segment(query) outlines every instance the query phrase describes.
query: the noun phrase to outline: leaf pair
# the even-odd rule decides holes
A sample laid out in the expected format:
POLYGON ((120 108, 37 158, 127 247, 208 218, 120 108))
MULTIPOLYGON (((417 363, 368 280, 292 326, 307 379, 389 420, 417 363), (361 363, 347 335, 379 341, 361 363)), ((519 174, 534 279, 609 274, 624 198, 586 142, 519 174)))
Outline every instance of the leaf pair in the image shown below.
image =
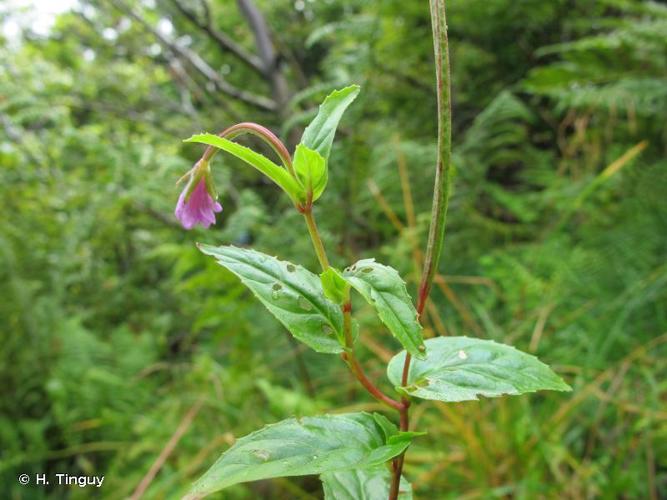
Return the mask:
MULTIPOLYGON (((343 319, 339 304, 347 297, 352 286, 376 308, 381 319, 406 348, 416 354, 409 371, 407 387, 400 386, 406 350, 395 356, 388 365, 388 376, 399 392, 412 396, 448 402, 474 400, 480 395, 488 397, 545 390, 571 390, 548 366, 534 357, 508 346, 491 341, 464 337, 440 337, 427 340, 425 352, 421 350, 421 330, 404 283, 396 271, 371 259, 362 260, 341 273, 331 268, 319 277, 304 268, 252 250, 226 246, 216 247, 201 245, 200 249, 239 277, 242 281, 293 335, 318 352, 335 353, 343 351, 343 319)), ((244 437, 228 450, 193 487, 193 499, 238 483, 283 476, 321 474, 326 499, 378 499, 387 497, 390 481, 389 471, 381 465, 403 452, 416 434, 398 432, 395 425, 382 416, 362 413, 285 420, 244 437)), ((411 499, 411 488, 402 478, 400 498, 411 499)))
POLYGON ((401 352, 390 361, 387 371, 390 380, 400 392, 417 397, 451 402, 473 400, 479 396, 494 397, 506 394, 513 395, 540 390, 570 390, 568 386, 547 366, 534 357, 509 346, 487 340, 462 337, 437 337, 423 342, 421 328, 403 281, 395 270, 369 259, 361 260, 341 273, 331 268, 319 277, 304 268, 252 250, 228 246, 216 247, 200 244, 202 252, 215 258, 222 265, 238 276, 280 322, 299 340, 320 353, 341 353, 344 345, 343 318, 339 304, 348 297, 349 287, 355 288, 377 311, 380 318, 392 333, 415 358, 411 364, 406 388, 400 386, 406 351, 401 352))
POLYGON ((194 135, 185 141, 206 144, 230 153, 263 173, 284 191, 296 205, 317 200, 322 194, 328 182, 328 159, 337 127, 344 112, 357 96, 360 90, 359 85, 353 85, 343 89, 332 92, 320 106, 318 114, 305 130, 300 143, 296 148, 293 163, 295 177, 285 168, 278 165, 261 154, 230 140, 208 133, 194 135))
POLYGON ((344 345, 343 316, 339 306, 348 294, 349 287, 353 287, 376 309, 381 320, 408 351, 418 358, 424 358, 424 351, 421 326, 417 320, 417 315, 403 281, 395 270, 369 259, 362 260, 345 270, 342 274, 330 268, 319 277, 302 267, 253 250, 229 246, 198 245, 202 252, 215 258, 218 263, 235 274, 291 333, 296 339, 303 342, 316 351, 323 353, 341 353, 344 345))

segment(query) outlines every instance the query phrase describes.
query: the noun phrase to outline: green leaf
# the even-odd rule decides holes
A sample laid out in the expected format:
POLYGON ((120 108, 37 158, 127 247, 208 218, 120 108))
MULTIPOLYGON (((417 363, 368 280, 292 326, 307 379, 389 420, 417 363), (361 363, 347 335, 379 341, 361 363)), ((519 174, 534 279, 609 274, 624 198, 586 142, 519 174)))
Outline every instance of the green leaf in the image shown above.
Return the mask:
POLYGON ((477 400, 479 395, 487 397, 496 397, 504 394, 515 395, 542 390, 571 391, 570 387, 546 365, 533 356, 522 352, 512 347, 492 341, 465 337, 440 337, 426 340, 427 348, 426 360, 413 360, 408 374, 408 385, 404 388, 400 387, 405 354, 405 350, 392 358, 388 366, 388 378, 400 390, 410 395, 426 399, 454 402, 473 400, 477 400))
POLYGON ((333 91, 324 101, 320 106, 318 113, 314 119, 305 130, 300 143, 318 152, 326 161, 329 156, 334 136, 338 125, 346 108, 352 103, 359 93, 360 89, 359 85, 352 85, 345 88, 333 91))
POLYGON ((328 179, 328 172, 325 159, 317 152, 300 143, 296 148, 293 165, 297 176, 307 191, 312 189, 313 195, 313 201, 317 200, 323 192, 326 186, 328 179))
POLYGON ((407 351, 417 358, 424 358, 424 343, 422 335, 422 328, 417 319, 417 313, 407 292, 405 284, 396 270, 390 267, 378 263, 373 259, 365 259, 359 261, 344 271, 343 276, 369 303, 375 307, 381 320, 407 351))
POLYGON ((326 297, 333 302, 337 304, 341 304, 346 301, 349 292, 350 286, 347 280, 344 279, 339 271, 330 266, 327 270, 320 274, 321 283, 326 297))
MULTIPOLYGON (((369 469, 359 469, 336 472, 328 472, 321 475, 325 500, 386 500, 389 496, 389 492, 391 484, 391 474, 385 466, 369 469)), ((413 499, 411 486, 402 475, 399 488, 398 500, 409 500, 413 499)))
POLYGON ((214 257, 218 263, 236 275, 266 307, 292 334, 295 338, 303 342, 316 351, 324 353, 338 353, 343 351, 340 343, 344 343, 343 318, 340 307, 325 298, 319 277, 302 267, 278 259, 253 250, 229 246, 219 246, 199 245, 200 250, 205 254, 214 257))
POLYGON ((366 413, 353 413, 283 420, 239 439, 195 484, 189 495, 198 498, 238 483, 280 477, 319 474, 355 469, 375 468, 403 452, 409 444, 409 440, 402 440, 398 443, 388 444, 384 431, 377 423, 373 415, 366 413))
POLYGON ((286 169, 276 164, 261 154, 237 143, 213 134, 206 133, 194 135, 183 142, 189 142, 205 144, 216 147, 233 155, 257 169, 269 178, 285 191, 294 203, 305 201, 305 191, 286 169))

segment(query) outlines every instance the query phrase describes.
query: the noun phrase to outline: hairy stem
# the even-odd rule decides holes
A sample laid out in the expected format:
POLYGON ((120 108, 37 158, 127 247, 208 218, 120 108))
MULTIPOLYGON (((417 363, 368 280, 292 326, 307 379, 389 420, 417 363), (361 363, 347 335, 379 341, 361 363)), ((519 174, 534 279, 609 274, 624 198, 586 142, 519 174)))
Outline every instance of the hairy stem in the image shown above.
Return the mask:
MULTIPOLYGON (((438 132, 437 159, 430 227, 416 311, 421 315, 425 307, 440 260, 445 236, 445 224, 449 198, 451 174, 451 82, 446 17, 446 0, 430 0, 430 4, 436 72, 438 132)), ((397 500, 404 459, 404 453, 393 462, 392 484, 390 490, 390 500, 397 500)), ((405 396, 402 400, 404 408, 401 412, 400 426, 402 431, 407 431, 409 426, 409 401, 405 396)), ((406 387, 411 363, 411 356, 406 354, 402 376, 402 385, 406 387)))

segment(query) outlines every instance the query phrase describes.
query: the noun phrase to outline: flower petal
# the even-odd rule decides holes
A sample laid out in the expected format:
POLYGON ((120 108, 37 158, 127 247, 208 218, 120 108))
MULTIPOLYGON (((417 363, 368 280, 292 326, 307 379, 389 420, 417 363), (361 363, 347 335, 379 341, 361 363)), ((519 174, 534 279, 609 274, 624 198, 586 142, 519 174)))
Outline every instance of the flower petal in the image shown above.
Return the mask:
POLYGON ((185 229, 190 229, 199 224, 206 229, 216 222, 215 213, 223 211, 221 204, 214 200, 208 192, 206 185, 206 179, 202 177, 191 193, 187 202, 185 199, 189 186, 184 189, 179 197, 175 211, 175 215, 179 220, 185 229))

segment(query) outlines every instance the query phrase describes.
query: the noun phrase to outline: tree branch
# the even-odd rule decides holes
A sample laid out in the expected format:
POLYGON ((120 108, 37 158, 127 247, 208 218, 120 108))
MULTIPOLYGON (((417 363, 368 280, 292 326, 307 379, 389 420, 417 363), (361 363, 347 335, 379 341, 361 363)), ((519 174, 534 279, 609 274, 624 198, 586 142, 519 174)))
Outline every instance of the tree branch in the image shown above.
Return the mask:
POLYGON ((120 10, 124 12, 141 24, 148 31, 166 48, 173 53, 181 57, 212 83, 218 90, 247 104, 262 110, 274 112, 277 109, 276 102, 263 96, 254 94, 240 89, 234 86, 228 82, 196 53, 170 40, 154 28, 139 14, 121 0, 114 0, 114 5, 120 10))
POLYGON ((279 68, 278 59, 270 34, 270 31, 263 15, 251 0, 237 0, 238 5, 242 13, 245 17, 254 35, 258 53, 263 65, 264 74, 271 84, 273 91, 273 98, 277 105, 277 111, 284 119, 285 108, 289 95, 287 83, 279 68))
POLYGON ((238 44, 224 33, 215 29, 211 22, 210 14, 206 0, 201 1, 206 13, 203 20, 194 12, 188 9, 177 0, 171 0, 171 2, 180 13, 194 25, 207 34, 223 51, 231 53, 250 68, 264 76, 264 67, 261 59, 248 51, 238 44))

